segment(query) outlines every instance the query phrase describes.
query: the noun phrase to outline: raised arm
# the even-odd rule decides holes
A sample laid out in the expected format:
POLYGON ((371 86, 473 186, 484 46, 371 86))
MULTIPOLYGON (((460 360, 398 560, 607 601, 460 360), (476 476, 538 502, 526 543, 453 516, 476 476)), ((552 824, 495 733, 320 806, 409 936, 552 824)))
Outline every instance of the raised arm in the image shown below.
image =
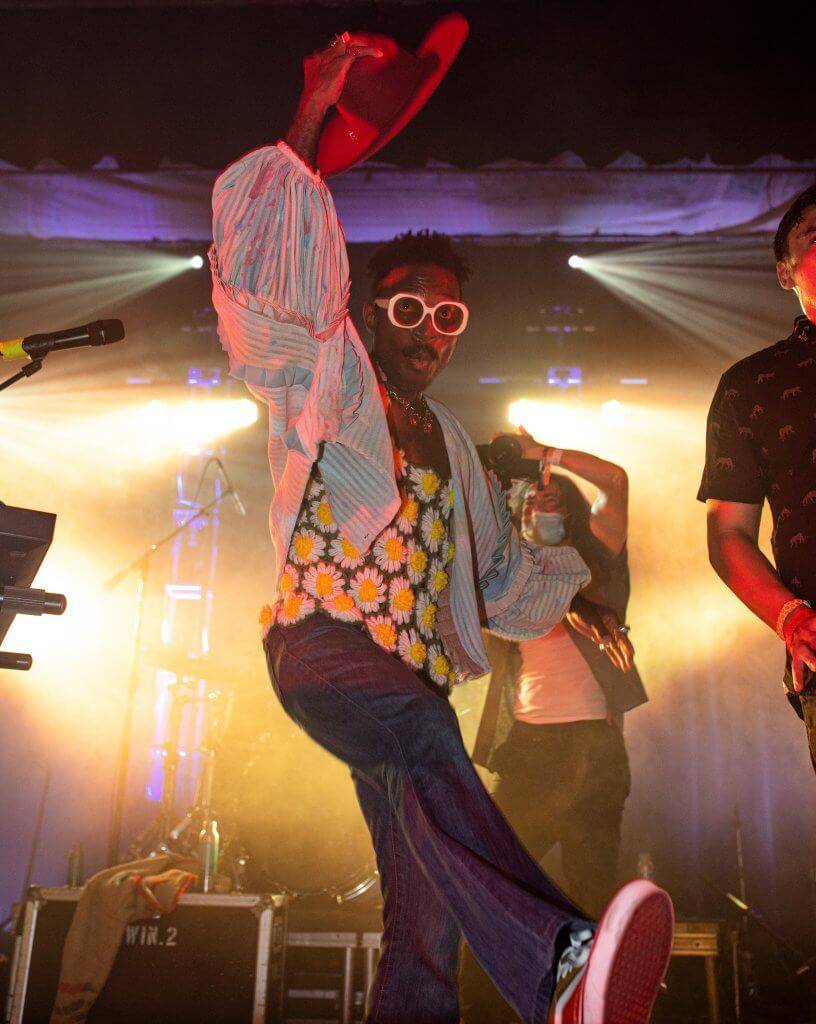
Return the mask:
POLYGON ((353 45, 353 37, 340 37, 335 44, 304 61, 305 85, 287 141, 254 150, 233 163, 217 179, 213 193, 213 244, 210 254, 213 276, 213 301, 219 316, 219 336, 228 352, 232 374, 255 388, 276 388, 315 370, 318 345, 343 337, 347 315, 349 280, 345 241, 330 192, 313 166, 319 133, 327 110, 339 97, 348 71, 357 57, 373 50, 353 45))
POLYGON ((294 119, 286 135, 286 144, 312 168, 316 167, 317 149, 321 129, 328 110, 339 101, 349 70, 360 56, 381 57, 382 53, 379 49, 367 46, 363 40, 346 32, 333 40, 329 47, 304 59, 304 86, 294 119))
POLYGON ((599 494, 593 505, 590 526, 592 532, 612 554, 619 554, 626 542, 628 530, 628 476, 623 467, 586 452, 566 449, 560 451, 559 466, 598 488, 599 494))
POLYGON ((622 467, 586 452, 568 449, 553 449, 536 441, 524 428, 520 428, 520 433, 516 438, 522 443, 522 456, 527 459, 541 460, 549 451, 555 453, 559 466, 596 487, 600 493, 593 506, 590 527, 591 531, 612 554, 618 555, 626 543, 628 528, 628 475, 622 467))

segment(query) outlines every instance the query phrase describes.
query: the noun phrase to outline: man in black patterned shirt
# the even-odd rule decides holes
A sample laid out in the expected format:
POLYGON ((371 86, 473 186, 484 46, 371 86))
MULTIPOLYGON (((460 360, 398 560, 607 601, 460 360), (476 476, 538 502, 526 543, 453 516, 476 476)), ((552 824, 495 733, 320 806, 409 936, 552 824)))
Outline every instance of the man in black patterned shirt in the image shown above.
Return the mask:
POLYGON ((711 563, 726 584, 760 619, 776 631, 788 650, 784 681, 790 701, 806 723, 812 761, 816 768, 816 613, 810 607, 816 604, 816 396, 816 184, 797 197, 780 222, 774 241, 777 276, 781 287, 796 293, 805 315, 796 318, 791 336, 738 362, 723 374, 708 416, 706 464, 698 496, 708 507, 708 547, 711 563), (758 536, 762 505, 767 498, 773 518, 772 544, 776 570, 759 550, 758 536))

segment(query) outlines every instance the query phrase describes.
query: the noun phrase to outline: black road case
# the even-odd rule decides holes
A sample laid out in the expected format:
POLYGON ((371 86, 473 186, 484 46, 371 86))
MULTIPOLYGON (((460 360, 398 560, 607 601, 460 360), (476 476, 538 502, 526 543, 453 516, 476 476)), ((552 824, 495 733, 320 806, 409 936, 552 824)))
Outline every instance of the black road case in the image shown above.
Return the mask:
MULTIPOLYGON (((218 1024, 278 1024, 282 1021, 283 963, 286 940, 286 897, 279 895, 241 895, 184 894, 173 913, 126 925, 119 951, 106 984, 90 1011, 87 1024, 177 1024, 203 1019, 218 1024)), ((21 934, 16 941, 9 996, 5 1019, 10 1024, 48 1024, 55 998, 63 945, 81 889, 32 887, 25 905, 21 934)))

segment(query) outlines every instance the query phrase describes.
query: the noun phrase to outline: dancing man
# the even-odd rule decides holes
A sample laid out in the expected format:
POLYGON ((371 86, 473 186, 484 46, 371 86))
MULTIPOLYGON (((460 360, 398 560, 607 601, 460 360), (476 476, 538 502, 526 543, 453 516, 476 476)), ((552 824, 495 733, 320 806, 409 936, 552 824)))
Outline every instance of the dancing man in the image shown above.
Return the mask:
POLYGON ((816 613, 811 607, 816 598, 816 423, 813 400, 816 383, 816 185, 799 194, 781 219, 773 242, 779 285, 797 295, 804 314, 796 318, 790 336, 736 363, 722 375, 708 415, 705 467, 698 498, 707 504, 709 557, 716 572, 749 609, 776 632, 786 649, 785 688, 791 703, 806 725, 812 762, 816 771, 816 613), (772 545, 776 570, 759 549, 758 538, 763 501, 768 500, 773 520, 772 545))
POLYGON ((380 250, 372 262, 372 297, 363 314, 372 339, 370 357, 348 316, 348 268, 344 240, 329 191, 314 168, 320 128, 357 57, 378 54, 363 38, 346 34, 304 62, 305 87, 286 141, 252 152, 227 168, 214 191, 213 295, 231 368, 269 407, 269 461, 275 489, 269 520, 279 564, 273 620, 264 642, 272 684, 286 712, 319 744, 349 765, 376 852, 384 901, 384 937, 366 1020, 369 1024, 457 1024, 457 959, 461 933, 498 987, 525 1022, 616 1022, 646 1022, 667 963, 673 929, 669 896, 649 882, 633 882, 616 897, 597 927, 546 877, 516 838, 483 787, 466 753, 447 694, 451 683, 488 671, 479 618, 511 640, 543 634, 559 621, 589 573, 573 547, 532 548, 510 526, 502 491, 485 476, 474 448, 454 416, 423 393, 450 360, 469 315, 460 295, 467 269, 443 235, 404 235, 380 250))
MULTIPOLYGON (((575 547, 592 572, 592 584, 575 600, 572 612, 547 635, 514 643, 489 635, 485 643, 493 670, 472 758, 498 776, 491 795, 530 852, 540 861, 559 842, 568 895, 594 917, 600 917, 615 888, 624 804, 630 789, 629 763, 622 731, 622 714, 647 701, 624 623, 629 594, 629 577, 626 544, 628 525, 628 478, 623 468, 585 452, 539 446, 528 452, 545 463, 544 475, 537 481, 518 481, 512 490, 511 510, 524 540, 539 548, 565 543, 575 547), (598 489, 598 497, 592 506, 571 478, 549 469, 555 463, 598 489)), ((470 1024, 503 1024, 510 1012, 466 948, 461 969, 463 1020, 470 1024)))

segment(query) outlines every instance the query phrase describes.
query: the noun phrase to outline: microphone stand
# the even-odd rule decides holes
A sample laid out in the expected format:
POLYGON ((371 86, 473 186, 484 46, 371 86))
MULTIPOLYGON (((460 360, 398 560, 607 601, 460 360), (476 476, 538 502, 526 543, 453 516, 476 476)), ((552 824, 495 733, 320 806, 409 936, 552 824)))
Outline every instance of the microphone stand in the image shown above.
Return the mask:
POLYGON ((753 923, 768 935, 776 947, 779 959, 787 971, 797 977, 810 976, 807 980, 812 980, 811 972, 816 962, 816 956, 805 960, 802 951, 793 943, 768 923, 762 913, 743 898, 723 888, 708 875, 702 874, 701 880, 739 912, 738 930, 734 932, 734 943, 732 949, 732 968, 734 983, 734 1020, 739 1023, 743 1018, 743 1008, 741 996, 741 986, 744 979, 744 970, 740 970, 741 953, 740 936, 744 939, 749 924, 753 923), (794 967, 780 952, 786 953, 793 961, 794 967))
POLYGON ((42 369, 44 356, 33 360, 28 363, 19 371, 0 383, 0 391, 5 390, 21 379, 31 376, 42 369))
MULTIPOLYGON (((52 778, 51 764, 49 760, 44 767, 45 773, 36 817, 34 830, 31 842, 25 876, 22 888, 21 905, 25 903, 32 879, 34 866, 39 848, 46 805, 52 778)), ((14 920, 14 911, 0 922, 0 931, 4 930, 8 924, 14 920)), ((17 921, 19 927, 22 918, 17 921)))
POLYGON ((213 500, 192 514, 176 528, 152 544, 131 562, 106 580, 101 586, 107 591, 113 590, 132 573, 137 573, 136 599, 134 613, 131 664, 114 778, 111 802, 111 814, 107 845, 107 866, 113 866, 119 862, 124 804, 134 714, 139 680, 144 598, 152 557, 194 522, 202 519, 207 520, 224 499, 234 494, 234 488, 230 487, 216 496, 213 500))

